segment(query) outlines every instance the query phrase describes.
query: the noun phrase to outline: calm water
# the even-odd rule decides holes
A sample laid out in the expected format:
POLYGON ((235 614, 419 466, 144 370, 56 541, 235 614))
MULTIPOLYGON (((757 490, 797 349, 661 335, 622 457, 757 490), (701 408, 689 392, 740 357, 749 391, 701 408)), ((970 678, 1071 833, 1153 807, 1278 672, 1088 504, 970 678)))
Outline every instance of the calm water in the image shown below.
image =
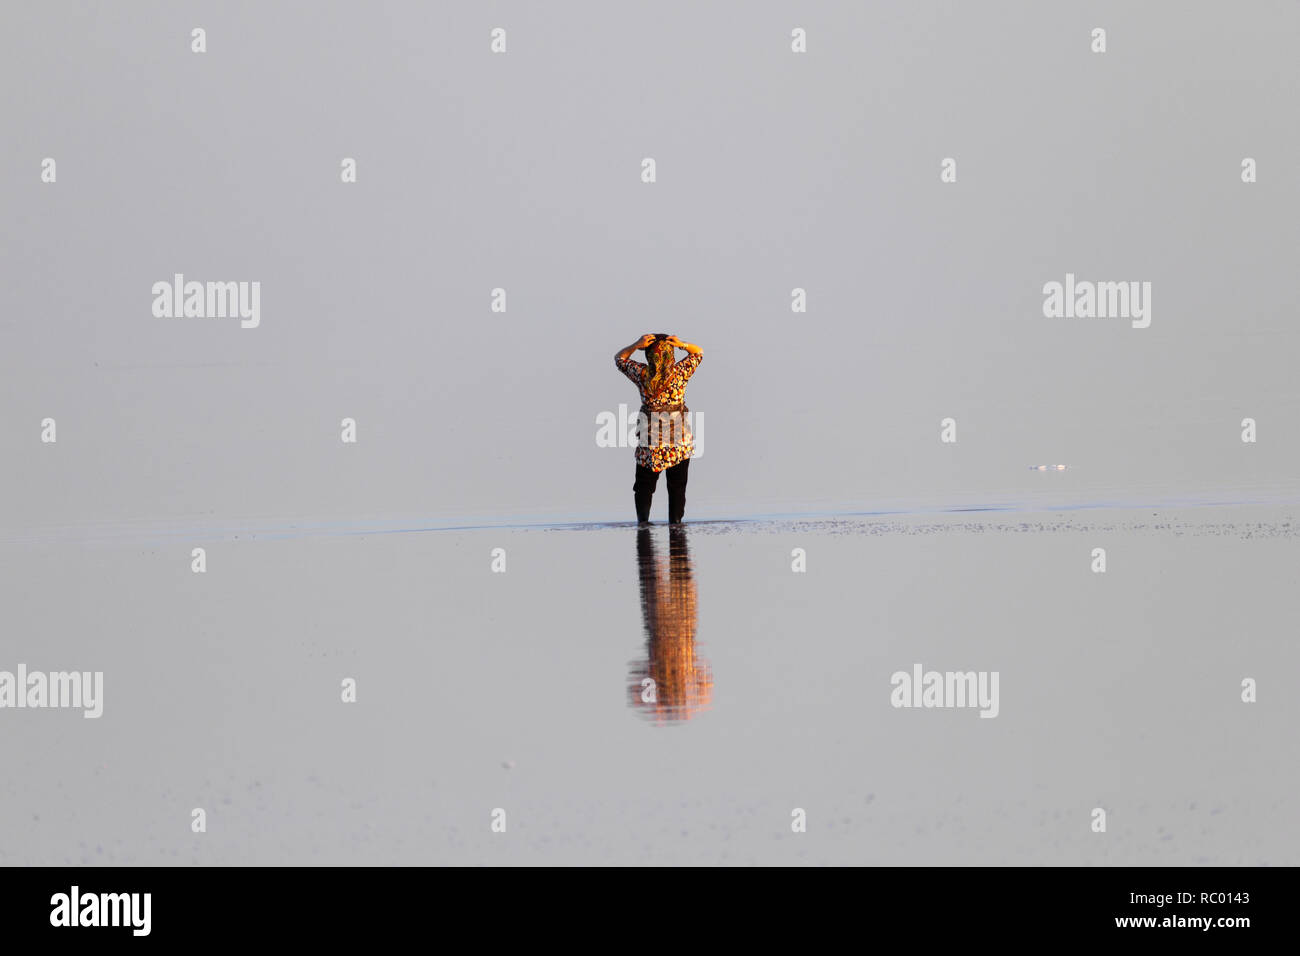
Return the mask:
POLYGON ((5 711, 0 863, 78 863, 928 863, 1297 864, 1300 855, 1294 804, 1297 709, 1289 678, 1300 664, 1294 638, 1297 530, 1288 507, 1266 506, 700 521, 682 531, 611 524, 392 533, 340 526, 196 529, 162 524, 45 530, 1 541, 9 622, 0 668, 104 670, 104 717, 91 721, 72 710, 5 711), (999 716, 983 720, 974 709, 893 708, 890 675, 915 666, 1000 673, 999 716), (207 547, 207 574, 190 573, 190 547, 207 547), (1258 680, 1258 703, 1240 702, 1242 678, 1258 680), (1107 809, 1107 833, 1090 832, 1092 808, 1107 809), (208 833, 189 831, 194 807, 207 810, 208 833), (1093 547, 1106 548, 1107 573, 1091 572, 1093 547), (343 679, 357 681, 357 703, 340 702, 343 679), (507 832, 490 832, 493 809, 506 810, 507 832), (790 832, 794 809, 806 811, 808 832, 790 832), (505 549, 506 572, 492 573, 495 548, 505 549), (803 549, 807 571, 792 572, 793 550, 803 549))

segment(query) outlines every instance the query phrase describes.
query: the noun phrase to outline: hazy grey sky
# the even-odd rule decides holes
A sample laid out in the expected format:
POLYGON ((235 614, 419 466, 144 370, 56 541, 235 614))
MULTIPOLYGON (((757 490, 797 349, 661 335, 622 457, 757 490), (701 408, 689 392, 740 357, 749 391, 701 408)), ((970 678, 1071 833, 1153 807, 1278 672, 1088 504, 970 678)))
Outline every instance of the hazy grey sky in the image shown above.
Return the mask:
POLYGON ((1300 11, 1293 3, 1252 4, 1249 15, 1182 3, 436 3, 8 4, 0 14, 0 72, 6 96, 1 151, 0 436, 6 450, 0 521, 18 525, 183 516, 631 514, 632 450, 596 447, 595 415, 637 399, 611 355, 644 331, 673 331, 706 352, 686 400, 706 420, 687 516, 872 503, 913 495, 945 503, 1048 491, 1087 500, 1210 490, 1232 495, 1294 486, 1297 469, 1293 262, 1300 240, 1295 38, 1300 11), (1042 286, 1070 272, 1082 279, 1152 282, 1152 325, 1136 330, 1124 319, 1045 319, 1042 286), (195 281, 260 281, 262 321, 154 318, 151 285, 178 272, 195 281), (958 444, 940 444, 939 421, 957 419, 958 444), (339 442, 341 418, 357 419, 359 443, 339 442), (1030 474, 1031 463, 1069 463, 1065 475, 1030 474), (508 53, 490 53, 491 28, 507 29, 508 53), (341 158, 357 159, 358 183, 340 183, 341 158), (1258 419, 1259 442, 1239 441, 1244 416, 1258 419), (38 441, 45 416, 58 421, 57 445, 38 441), (1258 160, 1258 183, 1241 183, 1242 158, 1258 160), (790 312, 792 288, 807 289, 808 313, 790 312), (957 159, 958 182, 940 183, 942 158, 957 159), (207 29, 207 53, 189 51, 193 27, 207 29), (57 184, 40 182, 42 158, 57 160, 57 184), (1092 28, 1107 29, 1107 53, 1090 52, 1092 28), (494 287, 507 289, 508 312, 489 311, 494 287), (642 158, 657 160, 657 183, 640 182, 642 158), (791 53, 793 28, 806 29, 808 53, 791 53))

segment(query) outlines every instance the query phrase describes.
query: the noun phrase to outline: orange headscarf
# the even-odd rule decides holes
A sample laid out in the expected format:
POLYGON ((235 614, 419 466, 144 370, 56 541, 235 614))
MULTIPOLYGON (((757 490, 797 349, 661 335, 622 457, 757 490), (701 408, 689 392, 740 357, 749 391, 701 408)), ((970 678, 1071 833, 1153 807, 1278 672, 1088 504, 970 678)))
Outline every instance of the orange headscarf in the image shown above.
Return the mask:
POLYGON ((666 384, 669 372, 675 360, 674 347, 666 341, 667 335, 662 333, 657 336, 655 342, 645 348, 648 364, 648 375, 647 392, 652 400, 657 400, 666 384))

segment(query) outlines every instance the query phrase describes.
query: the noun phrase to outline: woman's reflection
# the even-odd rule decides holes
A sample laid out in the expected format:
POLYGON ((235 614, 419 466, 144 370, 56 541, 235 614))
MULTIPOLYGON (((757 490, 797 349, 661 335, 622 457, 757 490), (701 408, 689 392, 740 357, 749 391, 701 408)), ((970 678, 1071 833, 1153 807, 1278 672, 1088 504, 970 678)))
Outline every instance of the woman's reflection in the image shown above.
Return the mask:
POLYGON ((637 530, 637 552, 643 620, 646 637, 647 660, 632 662, 629 684, 630 701, 643 715, 659 724, 688 719, 710 705, 713 678, 708 663, 697 655, 695 636, 697 624, 697 594, 688 547, 686 528, 669 526, 669 560, 665 568, 650 528, 637 530))

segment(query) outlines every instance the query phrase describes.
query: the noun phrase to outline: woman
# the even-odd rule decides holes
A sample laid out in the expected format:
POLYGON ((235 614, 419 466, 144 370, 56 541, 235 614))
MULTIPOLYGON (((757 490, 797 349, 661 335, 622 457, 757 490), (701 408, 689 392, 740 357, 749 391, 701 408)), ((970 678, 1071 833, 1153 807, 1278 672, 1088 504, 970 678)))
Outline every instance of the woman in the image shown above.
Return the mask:
POLYGON ((680 524, 684 513, 688 466, 694 451, 693 438, 688 421, 689 410, 684 403, 685 385, 702 360, 702 351, 698 346, 683 342, 673 334, 647 334, 615 354, 616 367, 637 385, 641 398, 636 456, 636 477, 633 490, 638 522, 648 523, 651 500, 661 471, 667 471, 670 524, 680 524), (637 349, 646 351, 647 364, 632 361, 630 357, 637 349), (680 362, 675 361, 675 349, 683 349, 689 355, 680 362))

